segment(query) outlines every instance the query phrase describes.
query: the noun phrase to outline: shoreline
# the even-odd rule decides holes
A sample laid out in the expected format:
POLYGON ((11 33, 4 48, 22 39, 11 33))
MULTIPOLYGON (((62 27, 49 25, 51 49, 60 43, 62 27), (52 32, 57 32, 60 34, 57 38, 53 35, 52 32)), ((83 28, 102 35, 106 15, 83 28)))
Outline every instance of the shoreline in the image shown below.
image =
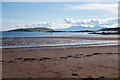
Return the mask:
POLYGON ((1 49, 11 49, 24 48, 41 48, 48 47, 46 48, 51 47, 64 47, 62 48, 67 47, 72 47, 70 46, 75 47, 84 47, 89 46, 87 47, 92 46, 97 46, 95 47, 100 46, 120 46, 119 44, 115 44, 115 42, 111 43, 102 43, 88 44, 81 44, 73 45, 75 44, 71 45, 56 45, 56 44, 52 46, 47 45, 49 46, 30 46, 32 47, 28 46, 24 47, 23 45, 23 47, 19 46, 15 47, 4 48, 0 48, 1 49))
POLYGON ((82 35, 80 36, 60 36, 48 37, 49 36, 45 37, 4 37, 0 38, 1 39, 7 39, 12 38, 16 39, 23 38, 28 39, 33 38, 31 39, 35 38, 36 39, 43 38, 47 39, 45 38, 51 39, 55 39, 53 38, 57 39, 55 38, 60 39, 76 39, 89 40, 118 40, 120 38, 118 36, 114 37, 113 36, 109 37, 102 36, 104 37, 100 36, 101 37, 95 36, 90 36, 92 37, 86 36, 85 37, 82 35))
MULTIPOLYGON (((49 50, 53 49, 51 50, 62 49, 71 49, 84 48, 93 48, 106 47, 115 47, 119 48, 120 46, 120 45, 98 45, 100 46, 97 45, 93 46, 95 45, 91 46, 92 44, 88 45, 86 45, 82 46, 84 45, 79 46, 81 45, 77 45, 63 46, 47 46, 33 47, 25 47, 11 48, 0 48, 3 50, 3 54, 5 52, 9 52, 7 53, 12 52, 9 50, 13 50, 14 51, 15 49, 16 53, 18 52, 16 50, 28 50, 26 51, 33 50, 37 50, 35 49, 40 50, 49 50)), ((118 50, 117 49, 117 51, 118 51, 118 50)))

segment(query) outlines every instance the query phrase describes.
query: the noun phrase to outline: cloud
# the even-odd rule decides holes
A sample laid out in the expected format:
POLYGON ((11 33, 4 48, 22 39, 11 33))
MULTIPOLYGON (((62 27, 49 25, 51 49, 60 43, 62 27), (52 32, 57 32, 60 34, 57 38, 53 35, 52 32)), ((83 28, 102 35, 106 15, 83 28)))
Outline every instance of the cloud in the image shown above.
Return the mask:
POLYGON ((18 27, 50 27, 54 25, 55 25, 55 23, 49 22, 40 22, 40 23, 28 24, 22 24, 16 26, 18 27))
POLYGON ((99 19, 80 19, 74 20, 71 18, 65 18, 64 21, 64 23, 69 24, 71 24, 73 26, 78 26, 89 27, 87 26, 92 27, 98 26, 105 27, 117 27, 118 25, 118 18, 113 18, 99 19))
POLYGON ((2 30, 4 30, 2 31, 15 29, 22 28, 30 28, 41 27, 45 27, 54 29, 58 29, 67 28, 73 26, 78 26, 89 27, 87 26, 92 27, 97 27, 95 26, 105 27, 109 27, 107 28, 114 27, 118 27, 118 18, 113 18, 99 19, 78 19, 66 18, 62 20, 55 23, 56 22, 42 22, 29 24, 25 24, 13 25, 8 26, 6 25, 2 26, 2 30))
POLYGON ((108 3, 110 4, 106 3, 85 3, 87 4, 73 5, 65 5, 64 11, 65 10, 85 10, 98 11, 104 11, 109 12, 113 14, 117 14, 118 9, 117 11, 118 7, 118 3, 108 3))
POLYGON ((14 29, 23 28, 29 28, 42 27, 51 27, 55 25, 55 23, 51 22, 38 22, 40 23, 27 24, 22 24, 16 25, 4 26, 6 25, 2 26, 2 31, 10 30, 14 29))
POLYGON ((73 19, 72 18, 68 19, 70 18, 65 18, 64 21, 65 23, 70 24, 74 23, 73 19))

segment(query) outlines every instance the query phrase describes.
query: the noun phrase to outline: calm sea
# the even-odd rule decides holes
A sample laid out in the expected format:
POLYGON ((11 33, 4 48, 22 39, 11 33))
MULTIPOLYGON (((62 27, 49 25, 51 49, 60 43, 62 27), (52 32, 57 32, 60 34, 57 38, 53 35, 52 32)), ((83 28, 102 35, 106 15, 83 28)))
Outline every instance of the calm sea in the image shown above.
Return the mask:
MULTIPOLYGON (((86 35, 90 35, 90 34, 83 32, 2 32, 2 36, 0 36, 1 37, 41 37, 54 36, 75 36, 86 35)), ((93 35, 94 35, 94 34, 93 33, 93 35)))
POLYGON ((0 46, 0 48, 11 48, 26 47, 33 47, 48 46, 59 46, 74 45, 82 45, 91 44, 89 45, 94 44, 110 45, 118 44, 117 43, 117 41, 110 41, 104 40, 105 41, 101 40, 103 41, 99 40, 86 40, 66 39, 49 38, 48 39, 46 38, 35 38, 38 37, 48 37, 52 36, 50 37, 61 36, 82 36, 86 37, 84 36, 89 37, 112 37, 110 36, 114 37, 118 37, 114 35, 115 36, 111 35, 104 35, 90 34, 86 32, 2 32, 2 36, 0 36, 1 37, 2 37, 4 38, 0 40, 2 44, 2 46, 0 46), (30 37, 36 37, 34 38, 28 38, 30 37), (27 38, 24 37, 29 37, 27 38))

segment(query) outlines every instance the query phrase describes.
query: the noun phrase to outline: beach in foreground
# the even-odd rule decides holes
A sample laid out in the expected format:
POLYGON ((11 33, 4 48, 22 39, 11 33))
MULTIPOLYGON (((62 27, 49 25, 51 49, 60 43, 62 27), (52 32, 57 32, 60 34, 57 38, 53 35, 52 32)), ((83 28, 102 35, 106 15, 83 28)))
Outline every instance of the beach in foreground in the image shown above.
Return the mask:
POLYGON ((101 78, 117 78, 118 76, 118 46, 116 45, 107 45, 105 46, 87 46, 83 47, 79 46, 59 47, 36 48, 19 48, 3 49, 3 62, 2 60, 3 68, 3 78, 86 78, 90 77, 97 78, 103 77, 101 78))

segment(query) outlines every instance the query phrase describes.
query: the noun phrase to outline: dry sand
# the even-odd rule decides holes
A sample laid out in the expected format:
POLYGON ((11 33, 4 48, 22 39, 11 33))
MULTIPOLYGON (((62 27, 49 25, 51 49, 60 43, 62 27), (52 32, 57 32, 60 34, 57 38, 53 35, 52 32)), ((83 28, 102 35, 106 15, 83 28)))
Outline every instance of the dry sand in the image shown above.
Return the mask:
POLYGON ((98 78, 102 77, 107 78, 117 78, 118 76, 118 46, 102 46, 84 47, 78 47, 72 46, 70 47, 57 47, 40 48, 26 48, 8 49, 3 49, 3 62, 2 60, 3 68, 3 78, 87 78, 89 77, 98 78))

